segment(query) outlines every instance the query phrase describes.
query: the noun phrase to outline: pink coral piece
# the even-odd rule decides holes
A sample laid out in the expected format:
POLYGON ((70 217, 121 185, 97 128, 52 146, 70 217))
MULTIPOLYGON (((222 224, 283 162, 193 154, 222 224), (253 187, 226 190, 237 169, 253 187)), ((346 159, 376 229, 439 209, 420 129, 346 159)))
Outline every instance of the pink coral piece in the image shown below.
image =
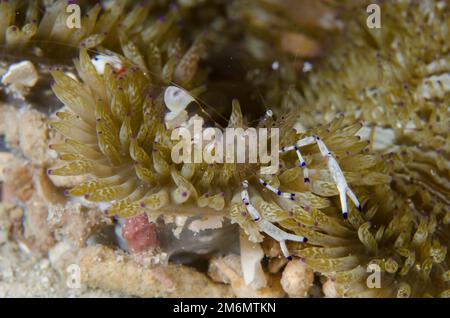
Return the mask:
POLYGON ((122 230, 122 234, 127 244, 130 253, 138 253, 150 250, 158 246, 159 244, 156 232, 156 228, 155 224, 148 221, 148 216, 144 213, 134 217, 127 220, 124 225, 122 230))

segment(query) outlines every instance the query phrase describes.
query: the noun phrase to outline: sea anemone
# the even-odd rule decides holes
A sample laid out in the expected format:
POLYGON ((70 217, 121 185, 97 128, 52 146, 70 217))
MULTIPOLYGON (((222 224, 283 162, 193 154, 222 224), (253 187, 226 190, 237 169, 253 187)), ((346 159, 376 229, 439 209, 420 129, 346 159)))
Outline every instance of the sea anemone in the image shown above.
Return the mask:
POLYGON ((96 1, 77 1, 58 0, 47 4, 43 1, 26 1, 15 0, 0 2, 0 42, 5 52, 17 54, 26 57, 39 57, 48 60, 52 63, 66 61, 74 56, 79 48, 93 49, 101 47, 122 53, 139 66, 157 68, 156 61, 161 43, 170 43, 170 39, 178 38, 179 34, 182 30, 180 26, 183 18, 188 18, 189 13, 188 6, 181 8, 174 5, 169 5, 168 1, 149 2, 117 1, 100 2, 96 1), (79 25, 75 25, 75 16, 78 12, 70 5, 74 5, 80 10, 79 25))
MULTIPOLYGON (((4 1, 0 3, 0 43, 10 52, 26 51, 58 60, 66 55, 66 50, 54 50, 56 42, 79 50, 79 58, 74 61, 77 75, 53 66, 51 73, 55 82, 51 89, 64 105, 49 124, 63 136, 63 142, 49 145, 58 155, 58 163, 46 171, 51 176, 83 176, 65 194, 101 208, 110 215, 142 222, 143 232, 152 231, 152 238, 130 232, 131 239, 137 241, 137 251, 156 244, 155 222, 161 215, 222 216, 239 225, 251 242, 268 240, 246 206, 251 203, 263 219, 290 235, 308 239, 300 242, 288 242, 288 250, 326 280, 337 296, 404 297, 450 297, 448 253, 450 213, 449 115, 449 7, 445 1, 381 1, 382 29, 367 29, 365 7, 358 1, 328 1, 316 6, 327 15, 341 11, 340 21, 319 20, 305 27, 291 11, 304 1, 234 1, 230 3, 193 1, 189 3, 206 7, 219 16, 197 19, 193 9, 186 18, 183 9, 165 3, 133 6, 130 1, 112 1, 108 8, 87 2, 82 4, 84 28, 73 30, 66 27, 65 1, 60 0, 47 7, 43 16, 39 17, 40 2, 4 1), (191 129, 195 119, 205 128, 227 128, 279 130, 279 149, 294 145, 303 138, 313 136, 326 144, 332 157, 325 157, 316 143, 307 145, 300 150, 310 175, 305 179, 303 163, 295 152, 282 153, 276 172, 264 175, 262 163, 178 162, 171 156, 178 142, 171 137, 181 127, 191 129), (240 48, 241 58, 249 67, 244 79, 234 80, 217 71, 223 49, 240 48), (347 219, 342 217, 342 203, 333 173, 327 166, 327 159, 335 158, 360 205, 349 205, 347 219), (228 101, 230 92, 244 94, 249 90, 263 98, 228 101), (342 30, 329 44, 328 55, 320 44, 332 30, 342 30), (183 105, 167 103, 171 98, 185 97, 183 105), (176 23, 184 15, 190 26, 182 28, 176 23), (307 43, 306 48, 289 45, 289 40, 307 43), (299 78, 298 56, 306 76, 299 78), (211 26, 209 32, 202 32, 197 24, 211 26), (243 186, 249 193, 248 203, 243 196, 243 186), (322 56, 315 63, 302 62, 322 56)), ((204 151, 209 143, 203 143, 200 150, 204 151)))
MULTIPOLYGON (((98 74, 87 52, 82 50, 76 65, 82 82, 56 71, 52 74, 55 78, 54 92, 65 103, 66 111, 57 113, 59 119, 50 124, 66 137, 66 143, 51 145, 60 155, 60 159, 68 162, 65 166, 50 169, 48 173, 52 175, 89 175, 88 180, 67 191, 71 196, 83 196, 87 201, 108 203, 109 214, 127 218, 146 211, 154 219, 165 212, 177 210, 197 215, 208 214, 223 214, 241 225, 253 241, 261 241, 262 237, 257 226, 246 212, 241 196, 241 184, 245 179, 250 182, 251 200, 264 219, 299 234, 309 225, 317 226, 320 230, 328 229, 335 233, 351 233, 337 210, 339 203, 334 200, 338 192, 317 146, 308 146, 302 151, 310 172, 311 185, 299 177, 302 172, 296 157, 287 154, 282 157, 280 167, 275 175, 260 175, 260 164, 220 163, 175 163, 171 155, 175 143, 171 138, 173 128, 166 129, 163 86, 124 59, 125 71, 117 75, 111 66, 107 63, 103 74, 98 74), (260 185, 259 177, 272 186, 295 194, 295 200, 289 200, 276 195, 260 185)), ((368 152, 368 143, 355 134, 361 129, 361 124, 342 117, 325 126, 306 132, 298 132, 293 128, 299 114, 295 111, 275 121, 271 119, 260 122, 260 127, 271 126, 280 128, 280 146, 290 145, 307 135, 319 135, 339 161, 348 181, 362 200, 363 209, 367 209, 369 188, 388 184, 390 180, 380 159, 368 152)), ((239 103, 235 100, 228 127, 247 128, 239 103)), ((311 231, 304 235, 314 244, 321 244, 321 236, 311 231)), ((186 123, 199 116, 195 113, 186 123)))
MULTIPOLYGON (((315 270, 328 276, 337 294, 342 296, 411 297, 438 296, 449 297, 447 246, 449 242, 448 232, 449 154, 448 133, 449 122, 448 109, 448 79, 449 65, 447 40, 449 29, 448 6, 445 2, 425 1, 391 1, 380 3, 383 21, 380 29, 367 29, 361 6, 350 1, 354 6, 343 11, 344 16, 350 16, 345 20, 346 29, 338 40, 334 52, 315 65, 315 69, 299 86, 298 102, 302 109, 306 126, 334 117, 336 112, 354 113, 367 124, 373 144, 385 164, 384 172, 391 176, 392 182, 374 187, 371 191, 363 215, 354 214, 349 218, 353 228, 350 233, 338 233, 327 230, 318 232, 327 234, 328 241, 323 241, 317 246, 299 250, 298 254, 315 270), (369 286, 367 276, 376 267, 381 276, 379 288, 369 286)), ((312 236, 307 230, 301 230, 300 234, 312 236)), ((284 105, 290 109, 298 104, 284 105)))
POLYGON ((367 17, 365 2, 346 1, 336 4, 341 10, 345 27, 342 33, 334 38, 333 52, 317 63, 309 75, 296 85, 296 101, 282 105, 288 108, 302 107, 305 118, 303 123, 311 125, 333 118, 336 112, 357 113, 361 120, 374 125, 391 127, 398 134, 412 126, 426 123, 426 115, 440 108, 446 109, 448 102, 450 64, 448 55, 450 30, 449 7, 445 1, 379 1, 381 17, 381 28, 368 28, 366 23, 367 17))

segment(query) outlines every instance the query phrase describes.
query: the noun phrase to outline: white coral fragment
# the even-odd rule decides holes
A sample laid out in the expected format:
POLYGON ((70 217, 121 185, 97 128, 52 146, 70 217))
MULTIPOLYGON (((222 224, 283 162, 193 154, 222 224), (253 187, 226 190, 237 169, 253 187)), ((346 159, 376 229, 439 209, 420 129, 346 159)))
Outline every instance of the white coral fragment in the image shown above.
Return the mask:
POLYGON ((266 277, 262 268, 261 261, 264 257, 264 253, 262 248, 259 243, 255 243, 251 242, 245 234, 241 232, 240 239, 240 244, 241 264, 243 275, 244 280, 246 285, 251 287, 256 290, 267 286, 267 282, 266 277))
POLYGON ((2 79, 2 84, 7 85, 23 86, 28 87, 33 87, 36 83, 38 79, 38 74, 36 69, 32 62, 28 61, 24 61, 10 65, 7 71, 3 74, 2 79))
POLYGON ((218 229, 222 227, 223 220, 223 216, 206 216, 205 218, 199 219, 194 221, 189 224, 188 229, 192 231, 193 232, 197 233, 204 230, 213 229, 218 229))
POLYGON ((294 298, 300 298, 307 297, 310 289, 313 284, 314 278, 314 274, 312 269, 307 266, 304 262, 297 260, 288 263, 283 272, 281 280, 281 284, 284 290, 290 297, 294 298))
POLYGON ((24 100, 29 91, 29 89, 35 85, 39 78, 38 73, 34 65, 29 61, 23 61, 10 65, 7 71, 3 75, 1 79, 1 83, 8 87, 7 88, 6 91, 10 93, 17 98, 24 100))

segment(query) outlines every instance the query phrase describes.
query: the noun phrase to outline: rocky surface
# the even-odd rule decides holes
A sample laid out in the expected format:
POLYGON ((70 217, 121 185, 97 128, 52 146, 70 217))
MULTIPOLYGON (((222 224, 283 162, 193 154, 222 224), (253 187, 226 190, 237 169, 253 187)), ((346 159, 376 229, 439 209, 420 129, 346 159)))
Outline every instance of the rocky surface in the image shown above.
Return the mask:
POLYGON ((23 251, 17 243, 10 241, 0 245, 0 298, 11 297, 130 297, 124 293, 112 292, 81 285, 81 288, 69 288, 66 282, 57 271, 53 268, 52 264, 48 258, 35 258, 23 251))

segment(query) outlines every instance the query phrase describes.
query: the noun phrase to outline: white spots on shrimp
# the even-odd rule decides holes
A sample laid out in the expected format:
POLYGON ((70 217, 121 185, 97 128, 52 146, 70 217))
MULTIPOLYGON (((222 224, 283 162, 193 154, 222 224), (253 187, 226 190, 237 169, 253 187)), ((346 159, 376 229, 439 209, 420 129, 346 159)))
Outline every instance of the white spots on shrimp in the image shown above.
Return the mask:
POLYGON ((107 64, 111 66, 115 71, 120 73, 124 71, 124 66, 121 60, 118 56, 110 54, 96 54, 91 60, 91 61, 95 68, 97 73, 101 75, 103 75, 107 64))
POLYGON ((174 86, 170 86, 166 88, 164 95, 164 101, 166 106, 171 112, 178 113, 186 109, 189 104, 195 100, 188 92, 178 87, 174 86))
POLYGON ((168 86, 164 93, 164 102, 169 111, 165 116, 165 120, 166 126, 169 129, 176 127, 188 119, 188 114, 186 109, 189 104, 195 100, 188 92, 178 87, 174 86, 168 86))

